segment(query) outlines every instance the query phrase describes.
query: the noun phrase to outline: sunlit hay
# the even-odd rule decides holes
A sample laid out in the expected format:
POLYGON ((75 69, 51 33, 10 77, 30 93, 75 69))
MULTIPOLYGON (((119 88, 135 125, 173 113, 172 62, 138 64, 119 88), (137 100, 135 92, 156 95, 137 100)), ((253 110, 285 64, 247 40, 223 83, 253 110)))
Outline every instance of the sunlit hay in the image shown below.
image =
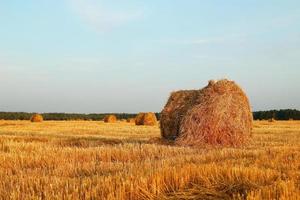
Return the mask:
POLYGON ((128 118, 126 121, 129 123, 135 123, 135 118, 128 118))
POLYGON ((216 82, 215 80, 210 80, 209 79, 208 86, 214 85, 216 82))
POLYGON ((163 138, 159 137, 152 137, 154 138, 150 138, 147 142, 148 144, 152 144, 165 145, 174 145, 174 141, 170 140, 167 140, 163 138))
POLYGON ((147 112, 149 113, 140 113, 136 116, 135 120, 135 124, 138 125, 140 125, 153 126, 157 124, 157 119, 155 114, 151 112, 147 112))
POLYGON ((253 130, 253 143, 246 148, 225 148, 219 149, 209 148, 205 149, 180 147, 172 145, 172 140, 168 140, 170 145, 166 144, 163 139, 159 139, 159 130, 157 126, 145 127, 128 125, 124 123, 106 124, 95 121, 52 121, 35 125, 28 125, 29 121, 0 121, 0 125, 4 123, 12 123, 16 125, 0 127, 0 169, 1 182, 0 187, 0 199, 108 199, 112 200, 169 199, 227 199, 237 199, 257 200, 261 199, 300 200, 300 181, 299 177, 300 155, 300 121, 277 121, 270 125, 267 121, 253 122, 260 127, 253 130))
POLYGON ((209 82, 208 86, 200 90, 182 91, 172 94, 167 104, 162 113, 161 120, 161 128, 162 136, 167 139, 175 139, 176 144, 182 145, 203 146, 207 144, 211 145, 226 146, 238 146, 246 143, 251 134, 253 120, 250 105, 247 97, 240 87, 236 85, 233 81, 225 80, 221 80, 216 82, 212 81, 209 82))
POLYGON ((113 123, 117 122, 117 117, 114 115, 108 115, 104 118, 104 122, 107 123, 113 123))
POLYGON ((155 114, 151 112, 149 112, 145 114, 143 120, 143 125, 153 126, 157 124, 157 118, 155 114))
POLYGON ((241 88, 232 81, 226 80, 221 80, 217 82, 209 85, 201 90, 200 94, 195 104, 186 114, 183 118, 180 128, 179 136, 176 140, 176 143, 182 145, 201 145, 205 144, 227 146, 239 146, 247 142, 251 134, 253 123, 253 118, 248 98, 241 88))
POLYGON ((31 116, 30 121, 33 122, 43 122, 43 116, 39 114, 35 114, 31 116))

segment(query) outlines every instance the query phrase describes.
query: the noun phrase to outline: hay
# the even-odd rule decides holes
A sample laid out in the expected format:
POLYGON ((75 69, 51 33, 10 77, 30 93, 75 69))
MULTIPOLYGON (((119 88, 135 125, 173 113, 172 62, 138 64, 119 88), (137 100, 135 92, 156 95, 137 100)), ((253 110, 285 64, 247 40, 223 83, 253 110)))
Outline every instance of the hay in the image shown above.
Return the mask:
POLYGON ((156 125, 157 123, 157 119, 155 114, 151 112, 147 113, 144 115, 143 121, 143 125, 152 126, 156 125))
POLYGON ((221 80, 216 82, 210 81, 207 87, 200 90, 182 91, 172 93, 161 115, 161 133, 163 138, 175 140, 176 143, 180 145, 190 145, 201 146, 209 144, 209 145, 232 146, 239 146, 245 143, 251 135, 253 119, 251 110, 248 99, 243 90, 232 81, 225 80, 221 80))
POLYGON ((182 91, 173 92, 170 97, 165 107, 161 113, 160 120, 161 133, 163 137, 164 138, 173 140, 177 138, 179 134, 179 130, 181 121, 183 117, 186 113, 194 104, 194 103, 199 95, 199 90, 180 90, 182 91))
POLYGON ((107 115, 106 117, 105 115, 104 122, 107 123, 113 123, 117 122, 117 117, 114 115, 107 115))
POLYGON ((35 114, 31 116, 30 121, 33 122, 43 122, 43 116, 39 114, 35 114))
POLYGON ((138 125, 143 125, 143 118, 145 114, 146 113, 139 113, 135 118, 135 124, 138 125))
POLYGON ((268 122, 273 122, 277 121, 273 118, 269 119, 268 118, 268 122))
POLYGON ((138 125, 140 125, 153 126, 157 124, 157 119, 155 114, 151 112, 147 112, 149 113, 140 113, 136 116, 135 120, 135 124, 138 125))
POLYGON ((129 123, 135 123, 135 118, 128 118, 126 121, 129 123))

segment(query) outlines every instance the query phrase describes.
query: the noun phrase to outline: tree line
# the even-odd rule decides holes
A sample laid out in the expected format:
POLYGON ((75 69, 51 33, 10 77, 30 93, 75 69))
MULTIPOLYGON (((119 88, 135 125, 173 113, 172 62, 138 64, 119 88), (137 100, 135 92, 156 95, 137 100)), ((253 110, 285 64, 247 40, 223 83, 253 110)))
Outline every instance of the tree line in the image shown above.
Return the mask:
MULTIPOLYGON (((124 119, 133 118, 138 114, 134 113, 112 113, 88 114, 66 113, 42 113, 44 120, 87 120, 98 121, 103 120, 104 117, 109 114, 113 114, 117 116, 118 119, 124 119)), ((261 111, 253 112, 253 116, 254 120, 266 120, 270 119, 281 120, 289 120, 291 119, 296 120, 300 120, 300 111, 295 109, 286 109, 284 110, 277 110, 261 111)), ((0 112, 0 119, 9 120, 29 120, 34 113, 20 112, 0 112)), ((155 113, 158 119, 160 118, 160 113, 155 113)))
MULTIPOLYGON (((44 120, 52 120, 56 121, 65 120, 86 120, 99 121, 103 120, 106 115, 110 115, 111 114, 115 115, 119 119, 124 119, 133 118, 138 114, 130 113, 105 113, 95 114, 97 113, 91 114, 87 114, 67 113, 41 113, 41 116, 42 114, 44 120)), ((7 120, 29 120, 34 113, 20 112, 0 112, 0 119, 7 120)), ((159 117, 159 113, 155 113, 157 117, 159 117)))
POLYGON ((281 110, 276 110, 262 111, 258 111, 253 113, 253 118, 256 120, 266 120, 270 119, 281 120, 300 120, 300 111, 295 109, 283 109, 281 110))

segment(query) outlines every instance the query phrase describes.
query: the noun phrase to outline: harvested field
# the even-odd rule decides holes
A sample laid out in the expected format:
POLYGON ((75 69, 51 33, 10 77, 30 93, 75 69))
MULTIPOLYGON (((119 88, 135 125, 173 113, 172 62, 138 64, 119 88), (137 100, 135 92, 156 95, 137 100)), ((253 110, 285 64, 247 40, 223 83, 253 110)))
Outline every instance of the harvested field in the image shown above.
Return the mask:
POLYGON ((180 147, 160 140, 160 132, 158 126, 135 126, 134 124, 118 122, 114 124, 107 124, 103 122, 82 121, 30 123, 29 121, 0 121, 0 199, 119 199, 222 199, 300 199, 300 121, 290 121, 270 123, 266 121, 255 122, 253 138, 250 144, 244 148, 228 148, 206 149, 180 147))

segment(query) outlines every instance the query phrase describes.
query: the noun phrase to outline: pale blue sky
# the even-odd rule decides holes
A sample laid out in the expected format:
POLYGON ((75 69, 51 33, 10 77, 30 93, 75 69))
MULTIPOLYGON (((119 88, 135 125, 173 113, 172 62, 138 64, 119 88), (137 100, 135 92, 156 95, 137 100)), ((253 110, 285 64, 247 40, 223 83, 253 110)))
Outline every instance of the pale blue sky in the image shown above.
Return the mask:
POLYGON ((218 79, 226 77, 235 80, 247 92, 254 110, 260 110, 286 108, 300 108, 300 0, 185 0, 153 0, 149 1, 137 0, 110 1, 105 0, 0 0, 0 111, 57 112, 120 112, 161 111, 171 90, 203 88, 209 79, 218 79))

